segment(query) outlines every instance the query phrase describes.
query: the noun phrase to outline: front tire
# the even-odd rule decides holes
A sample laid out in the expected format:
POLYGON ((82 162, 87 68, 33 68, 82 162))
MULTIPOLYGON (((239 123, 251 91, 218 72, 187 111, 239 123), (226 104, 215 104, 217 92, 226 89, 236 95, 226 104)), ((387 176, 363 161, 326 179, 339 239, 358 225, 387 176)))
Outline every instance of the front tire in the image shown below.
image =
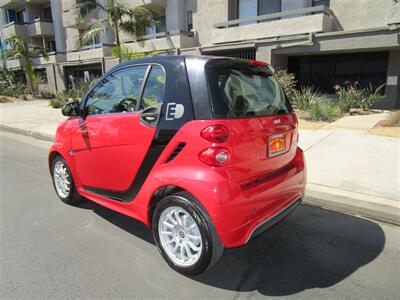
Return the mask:
POLYGON ((61 156, 57 156, 52 160, 51 171, 53 185, 57 194, 61 201, 67 204, 74 204, 80 201, 81 197, 77 191, 73 178, 67 163, 61 156))
POLYGON ((201 273, 216 263, 222 255, 224 248, 220 242, 213 225, 210 219, 202 207, 192 195, 186 192, 180 192, 164 197, 157 205, 154 212, 152 221, 153 235, 160 253, 169 265, 175 270, 185 275, 196 275, 201 273))

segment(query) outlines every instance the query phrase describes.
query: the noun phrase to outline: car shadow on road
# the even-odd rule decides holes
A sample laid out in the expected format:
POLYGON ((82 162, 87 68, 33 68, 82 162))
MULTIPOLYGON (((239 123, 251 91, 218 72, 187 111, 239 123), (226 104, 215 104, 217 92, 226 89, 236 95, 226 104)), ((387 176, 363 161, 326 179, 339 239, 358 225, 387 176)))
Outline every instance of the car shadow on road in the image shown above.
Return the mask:
POLYGON ((219 288, 237 291, 256 291, 269 296, 283 296, 292 295, 313 288, 324 288, 332 286, 349 276, 358 269, 375 259, 383 249, 385 242, 385 234, 378 224, 367 220, 306 205, 302 205, 297 209, 286 219, 259 237, 251 241, 244 247, 225 250, 223 257, 215 266, 199 276, 194 278, 200 282, 219 288))
POLYGON ((91 201, 87 200, 82 202, 77 205, 77 207, 85 209, 91 210, 98 215, 104 219, 135 236, 140 238, 145 241, 154 245, 155 245, 151 230, 147 226, 140 222, 128 216, 119 213, 104 207, 91 201))
MULTIPOLYGON (((385 236, 383 231, 377 223, 364 219, 301 204, 291 215, 262 235, 251 241, 245 246, 233 249, 226 249, 221 259, 216 265, 200 275, 189 278, 214 287, 241 292, 257 291, 262 294, 270 296, 283 296, 292 295, 308 289, 330 287, 345 279, 361 267, 373 261, 383 249, 385 242, 385 236)), ((151 232, 145 225, 131 218, 107 209, 91 202, 87 202, 78 206, 91 210, 103 218, 124 230, 150 243, 154 244, 151 232)))

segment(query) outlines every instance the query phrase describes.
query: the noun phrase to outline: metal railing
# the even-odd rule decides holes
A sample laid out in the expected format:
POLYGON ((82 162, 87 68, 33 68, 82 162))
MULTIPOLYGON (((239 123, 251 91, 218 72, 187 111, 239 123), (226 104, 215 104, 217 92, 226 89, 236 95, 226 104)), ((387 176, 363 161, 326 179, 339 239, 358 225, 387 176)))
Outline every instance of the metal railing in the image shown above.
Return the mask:
POLYGON ((39 22, 49 23, 53 23, 53 20, 40 18, 35 18, 34 20, 30 20, 22 22, 20 21, 13 21, 8 23, 3 26, 3 28, 6 28, 15 25, 28 25, 39 22))
POLYGON ((325 6, 317 6, 313 7, 310 7, 299 9, 269 14, 254 17, 244 18, 223 22, 218 23, 214 24, 214 28, 225 28, 237 26, 244 23, 261 22, 274 20, 287 17, 293 17, 297 16, 302 15, 302 16, 312 14, 322 13, 329 16, 333 16, 333 11, 325 6))

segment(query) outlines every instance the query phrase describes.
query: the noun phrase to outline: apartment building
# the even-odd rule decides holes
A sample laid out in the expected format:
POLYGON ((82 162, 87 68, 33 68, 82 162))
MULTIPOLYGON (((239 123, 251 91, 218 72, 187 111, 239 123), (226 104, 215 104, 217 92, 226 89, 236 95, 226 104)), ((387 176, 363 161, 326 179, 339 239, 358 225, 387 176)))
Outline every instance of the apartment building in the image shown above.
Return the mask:
MULTIPOLYGON (((131 6, 150 5, 159 13, 158 25, 146 30, 146 35, 138 40, 131 36, 122 36, 122 42, 136 52, 150 52, 155 50, 165 54, 203 54, 265 60, 275 68, 287 69, 296 74, 299 85, 312 85, 326 93, 333 93, 335 85, 356 82, 365 87, 385 84, 386 99, 379 106, 385 108, 400 108, 400 0, 120 0, 131 6)), ((113 35, 108 31, 87 45, 77 43, 79 35, 85 30, 85 25, 76 23, 73 8, 80 0, 0 0, 2 15, 0 36, 4 50, 8 48, 7 38, 18 33, 31 43, 45 47, 49 50, 49 58, 35 57, 34 64, 43 79, 42 89, 53 91, 62 90, 79 80, 101 75, 119 61, 112 57, 113 35)), ((7 60, 6 64, 10 69, 19 70, 19 60, 7 60)), ((94 12, 88 19, 97 18, 94 12)))

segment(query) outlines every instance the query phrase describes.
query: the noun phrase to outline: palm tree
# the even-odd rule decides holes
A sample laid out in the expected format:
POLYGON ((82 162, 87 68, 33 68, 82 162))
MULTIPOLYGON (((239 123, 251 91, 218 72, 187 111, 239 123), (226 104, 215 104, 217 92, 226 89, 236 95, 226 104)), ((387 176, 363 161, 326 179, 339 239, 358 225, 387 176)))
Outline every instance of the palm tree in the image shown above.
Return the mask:
MULTIPOLYGON (((91 41, 109 28, 113 31, 116 42, 116 48, 121 48, 120 33, 124 32, 133 36, 139 37, 145 34, 145 28, 154 24, 155 13, 150 7, 145 5, 140 7, 130 8, 125 5, 118 0, 105 0, 99 3, 101 1, 86 1, 77 5, 75 8, 75 14, 77 23, 84 23, 87 16, 93 11, 97 11, 98 18, 90 21, 88 29, 84 32, 80 38, 81 43, 85 44, 91 41)), ((121 54, 118 54, 119 58, 122 59, 121 54)))
POLYGON ((30 86, 32 94, 36 94, 35 83, 37 78, 36 77, 35 72, 33 67, 32 56, 43 55, 47 58, 46 53, 45 49, 44 49, 30 45, 19 36, 15 35, 10 40, 12 45, 11 49, 7 51, 6 58, 16 58, 21 60, 21 67, 24 73, 25 73, 26 79, 30 86))

